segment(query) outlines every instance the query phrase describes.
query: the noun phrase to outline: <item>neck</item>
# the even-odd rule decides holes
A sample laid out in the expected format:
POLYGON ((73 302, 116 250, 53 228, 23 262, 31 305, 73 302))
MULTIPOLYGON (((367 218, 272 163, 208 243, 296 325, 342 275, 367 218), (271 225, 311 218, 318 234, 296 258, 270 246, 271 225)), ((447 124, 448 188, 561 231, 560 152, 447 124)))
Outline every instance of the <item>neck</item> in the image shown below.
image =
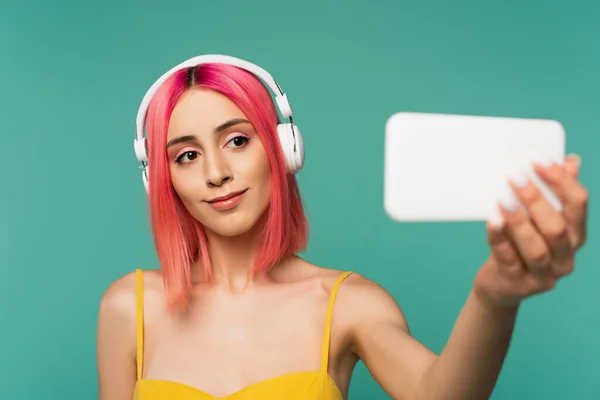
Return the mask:
POLYGON ((257 257, 261 242, 260 227, 257 227, 241 235, 230 237, 221 236, 213 232, 206 231, 211 264, 212 268, 213 282, 215 285, 225 287, 237 292, 242 291, 247 288, 250 283, 258 277, 254 274, 250 274, 257 257))

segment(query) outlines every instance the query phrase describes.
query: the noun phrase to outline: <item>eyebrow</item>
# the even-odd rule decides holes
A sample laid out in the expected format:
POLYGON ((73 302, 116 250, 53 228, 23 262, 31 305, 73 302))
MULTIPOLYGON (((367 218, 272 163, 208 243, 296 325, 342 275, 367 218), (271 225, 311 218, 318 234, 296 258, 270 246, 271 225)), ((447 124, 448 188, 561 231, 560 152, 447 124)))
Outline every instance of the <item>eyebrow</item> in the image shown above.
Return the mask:
POLYGON ((233 126, 240 124, 246 123, 250 123, 251 122, 247 120, 242 118, 234 118, 220 125, 216 128, 215 127, 215 132, 218 133, 223 131, 233 126))
MULTIPOLYGON (((242 118, 234 118, 220 125, 214 129, 214 133, 220 133, 225 130, 236 125, 246 123, 250 124, 250 121, 242 118)), ((184 135, 170 140, 167 144, 167 148, 180 143, 189 142, 193 142, 198 141, 194 135, 184 135)))

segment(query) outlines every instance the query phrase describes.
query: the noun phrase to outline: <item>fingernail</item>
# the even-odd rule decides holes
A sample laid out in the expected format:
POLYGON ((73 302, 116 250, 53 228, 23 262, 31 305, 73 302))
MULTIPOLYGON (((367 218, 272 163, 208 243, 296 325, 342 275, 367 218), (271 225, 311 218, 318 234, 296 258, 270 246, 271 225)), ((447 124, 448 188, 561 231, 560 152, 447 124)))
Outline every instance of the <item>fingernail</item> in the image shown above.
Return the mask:
POLYGON ((570 154, 566 157, 572 159, 576 164, 579 167, 581 164, 581 157, 577 154, 570 154))
POLYGON ((546 156, 539 157, 541 158, 536 159, 537 164, 541 165, 540 166, 548 168, 549 167, 554 163, 552 159, 546 156))
POLYGON ((505 197, 504 197, 499 200, 500 206, 510 213, 514 213, 517 209, 518 207, 518 203, 515 197, 513 196, 507 196, 505 197))
POLYGON ((509 174, 509 178, 516 186, 521 188, 526 186, 528 184, 529 180, 527 175, 521 171, 513 171, 513 172, 509 174))
POLYGON ((495 231, 499 231, 503 229, 504 225, 504 221, 502 217, 500 216, 494 216, 488 220, 488 222, 491 228, 495 231))

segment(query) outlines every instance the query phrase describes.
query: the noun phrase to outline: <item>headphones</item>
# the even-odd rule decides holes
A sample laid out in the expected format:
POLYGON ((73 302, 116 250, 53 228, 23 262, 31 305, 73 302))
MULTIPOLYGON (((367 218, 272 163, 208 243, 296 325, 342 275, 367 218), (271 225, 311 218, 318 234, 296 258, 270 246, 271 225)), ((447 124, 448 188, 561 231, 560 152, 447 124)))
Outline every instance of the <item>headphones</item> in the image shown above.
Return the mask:
POLYGON ((302 169, 305 156, 303 139, 298 128, 293 122, 292 109, 286 95, 277 83, 267 71, 247 61, 227 55, 209 54, 195 57, 187 60, 174 67, 163 75, 152 85, 143 98, 137 114, 136 123, 136 137, 134 141, 134 148, 137 159, 142 163, 142 178, 146 192, 148 192, 149 182, 149 172, 147 150, 147 141, 145 135, 145 121, 149 104, 158 89, 172 74, 181 69, 208 63, 217 63, 235 66, 246 70, 262 81, 275 95, 275 101, 278 109, 284 118, 288 119, 290 123, 281 123, 277 125, 277 132, 284 158, 287 172, 293 175, 302 169))

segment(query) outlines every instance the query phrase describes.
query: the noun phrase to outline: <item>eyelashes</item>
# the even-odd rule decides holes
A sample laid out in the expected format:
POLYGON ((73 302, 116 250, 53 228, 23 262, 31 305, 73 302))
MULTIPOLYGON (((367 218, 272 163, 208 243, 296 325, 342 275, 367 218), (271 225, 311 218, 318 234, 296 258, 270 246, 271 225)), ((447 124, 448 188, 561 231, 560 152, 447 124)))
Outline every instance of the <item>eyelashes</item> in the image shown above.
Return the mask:
POLYGON ((179 164, 182 163, 186 163, 194 161, 197 157, 199 153, 193 150, 187 150, 177 155, 175 159, 175 163, 179 164), (184 157, 185 157, 188 156, 192 158, 187 160, 184 161, 184 157))
MULTIPOLYGON (((250 140, 250 137, 246 135, 237 133, 227 141, 225 146, 226 148, 239 149, 245 147, 250 140)), ((199 155, 199 151, 187 149, 180 152, 175 158, 175 163, 179 164, 183 164, 193 162, 199 155)))
POLYGON ((238 134, 229 140, 228 139, 226 146, 230 145, 228 144, 233 144, 234 148, 238 148, 242 147, 247 144, 247 143, 250 139, 251 138, 245 135, 238 134))

